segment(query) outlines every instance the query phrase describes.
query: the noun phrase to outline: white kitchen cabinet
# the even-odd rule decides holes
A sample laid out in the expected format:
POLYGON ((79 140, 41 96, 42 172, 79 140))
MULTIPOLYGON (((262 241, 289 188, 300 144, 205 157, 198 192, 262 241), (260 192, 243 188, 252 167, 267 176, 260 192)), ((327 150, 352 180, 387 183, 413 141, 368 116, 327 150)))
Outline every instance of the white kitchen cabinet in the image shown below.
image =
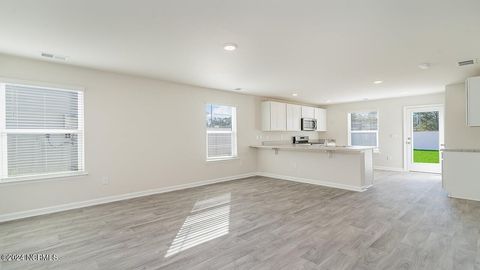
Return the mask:
POLYGON ((480 126, 480 76, 478 77, 473 77, 466 80, 467 114, 467 125, 470 126, 476 126, 474 127, 480 126))
POLYGON ((261 103, 262 123, 262 131, 301 131, 301 118, 317 119, 317 127, 316 131, 327 131, 327 121, 326 110, 322 108, 316 108, 308 106, 304 106, 273 101, 265 101, 261 103))
POLYGON ((314 111, 314 117, 317 121, 317 131, 327 131, 327 113, 326 109, 320 108, 315 108, 314 111))
POLYGON ((299 105, 290 104, 286 104, 287 125, 286 128, 287 131, 300 131, 301 129, 301 106, 299 105))
POLYGON ((302 106, 301 109, 301 117, 304 118, 309 118, 314 119, 315 117, 315 108, 307 106, 302 106))
POLYGON ((286 109, 286 105, 285 103, 269 101, 262 102, 262 131, 286 131, 287 120, 286 109))

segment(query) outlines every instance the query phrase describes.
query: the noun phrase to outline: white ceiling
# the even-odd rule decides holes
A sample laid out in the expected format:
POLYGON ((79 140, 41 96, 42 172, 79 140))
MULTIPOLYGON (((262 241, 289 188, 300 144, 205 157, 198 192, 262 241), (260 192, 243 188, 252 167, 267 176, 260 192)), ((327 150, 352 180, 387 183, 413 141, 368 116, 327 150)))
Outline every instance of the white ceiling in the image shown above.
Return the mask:
POLYGON ((38 58, 41 51, 68 56, 65 63, 135 74, 206 87, 231 91, 239 86, 246 93, 323 104, 329 99, 332 103, 422 94, 443 91, 444 85, 462 81, 468 76, 480 74, 480 65, 458 68, 456 61, 480 57, 480 0, 474 0, 288 0, 134 0, 0 0, 0 52, 38 58), (239 47, 235 52, 223 51, 223 43, 237 43, 239 47), (422 70, 417 67, 422 62, 431 62, 431 69, 422 70), (374 85, 374 80, 383 80, 384 84, 374 85), (292 92, 297 92, 299 97, 292 97, 292 92))

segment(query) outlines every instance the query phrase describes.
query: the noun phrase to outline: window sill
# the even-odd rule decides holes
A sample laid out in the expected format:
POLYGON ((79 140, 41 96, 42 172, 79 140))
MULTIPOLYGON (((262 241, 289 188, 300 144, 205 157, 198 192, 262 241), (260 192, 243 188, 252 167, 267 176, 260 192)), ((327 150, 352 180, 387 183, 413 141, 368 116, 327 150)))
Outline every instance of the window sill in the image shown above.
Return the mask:
POLYGON ((234 156, 232 157, 227 157, 215 158, 207 159, 206 162, 224 161, 232 160, 236 160, 240 158, 238 156, 234 156))
MULTIPOLYGON (((380 153, 380 148, 373 146, 371 146, 376 148, 373 148, 373 153, 378 154, 380 153)), ((353 146, 349 144, 348 146, 353 146)))
POLYGON ((84 171, 79 172, 57 173, 48 174, 36 175, 13 177, 5 178, 0 180, 0 185, 3 184, 21 183, 37 181, 42 181, 55 179, 60 178, 70 177, 83 176, 88 175, 88 172, 84 171))

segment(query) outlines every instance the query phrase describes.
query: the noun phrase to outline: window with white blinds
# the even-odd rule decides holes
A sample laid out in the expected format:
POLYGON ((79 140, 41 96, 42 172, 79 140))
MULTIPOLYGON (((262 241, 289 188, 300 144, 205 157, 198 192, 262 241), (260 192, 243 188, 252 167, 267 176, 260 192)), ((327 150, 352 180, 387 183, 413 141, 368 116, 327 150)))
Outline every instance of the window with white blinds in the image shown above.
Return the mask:
POLYGON ((375 111, 370 111, 368 112, 355 112, 349 113, 348 118, 349 145, 356 146, 373 146, 378 148, 378 131, 379 133, 378 124, 378 113, 375 111))
POLYGON ((84 145, 83 92, 77 90, 61 89, 37 86, 5 83, 0 83, 0 130, 1 134, 0 155, 0 181, 9 181, 82 174, 84 170, 84 145))
POLYGON ((236 135, 236 107, 211 104, 206 105, 207 153, 207 160, 214 160, 232 158, 237 156, 236 135))

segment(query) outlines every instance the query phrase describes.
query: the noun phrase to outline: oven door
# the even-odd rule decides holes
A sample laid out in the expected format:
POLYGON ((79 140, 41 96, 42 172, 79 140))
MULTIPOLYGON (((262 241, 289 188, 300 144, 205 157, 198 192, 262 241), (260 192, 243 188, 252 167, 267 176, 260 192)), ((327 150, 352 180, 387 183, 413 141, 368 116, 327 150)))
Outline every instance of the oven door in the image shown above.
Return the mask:
POLYGON ((306 118, 302 118, 301 125, 301 126, 302 131, 315 131, 317 127, 317 124, 316 119, 306 118))

